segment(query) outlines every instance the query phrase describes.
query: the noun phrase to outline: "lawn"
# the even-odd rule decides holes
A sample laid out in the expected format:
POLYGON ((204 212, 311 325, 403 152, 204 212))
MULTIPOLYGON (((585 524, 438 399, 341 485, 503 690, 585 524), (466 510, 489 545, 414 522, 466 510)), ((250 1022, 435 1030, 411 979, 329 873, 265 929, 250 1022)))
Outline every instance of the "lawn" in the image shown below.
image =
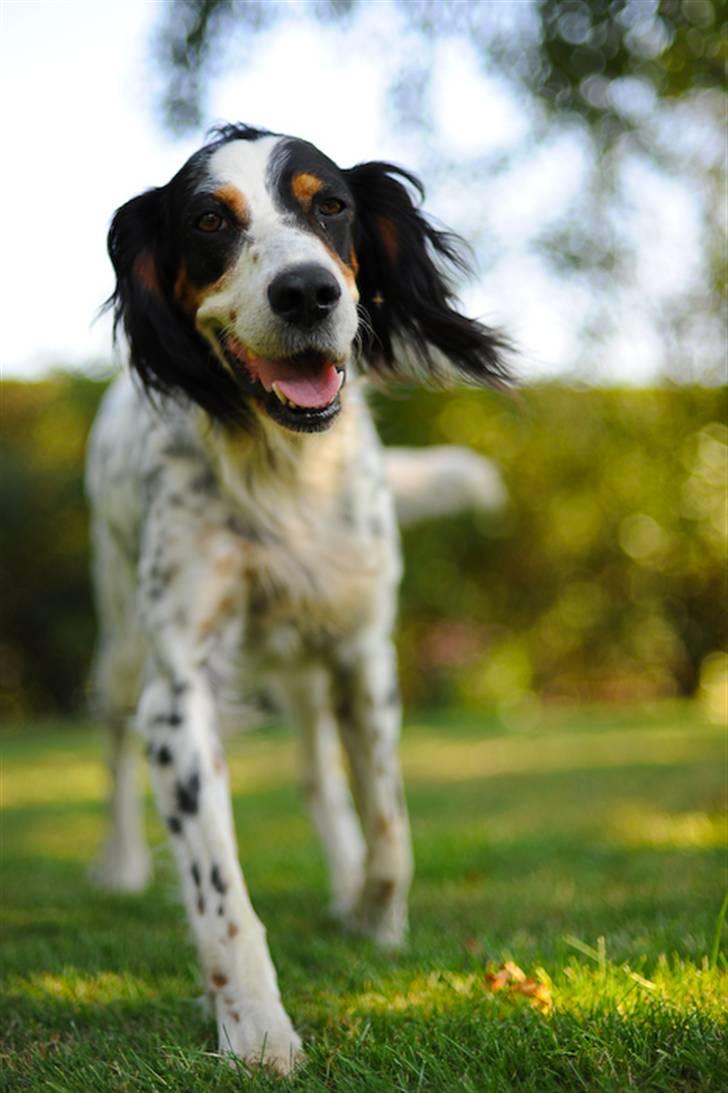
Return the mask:
POLYGON ((719 949, 720 915, 726 880, 725 825, 721 812, 726 785, 725 734, 689 705, 671 704, 638 711, 552 711, 524 724, 451 712, 412 718, 405 728, 403 753, 417 859, 409 946, 396 956, 381 954, 368 942, 340 936, 326 919, 323 866, 295 788, 293 743, 282 729, 257 731, 231 742, 230 755, 241 856, 255 904, 266 924, 286 1003, 307 1044, 308 1063, 287 1082, 229 1066, 214 1055, 214 1026, 198 1001, 200 987, 162 830, 149 804, 149 832, 156 851, 156 880, 145 896, 112 897, 89 888, 85 869, 102 836, 104 777, 98 736, 86 725, 24 727, 2 735, 4 790, 2 906, 4 933, 0 1088, 67 1091, 335 1090, 340 1091, 445 1090, 715 1090, 728 1088, 725 1030, 726 961, 719 949), (509 960, 540 986, 541 1005, 510 982, 497 992, 497 970, 509 960))

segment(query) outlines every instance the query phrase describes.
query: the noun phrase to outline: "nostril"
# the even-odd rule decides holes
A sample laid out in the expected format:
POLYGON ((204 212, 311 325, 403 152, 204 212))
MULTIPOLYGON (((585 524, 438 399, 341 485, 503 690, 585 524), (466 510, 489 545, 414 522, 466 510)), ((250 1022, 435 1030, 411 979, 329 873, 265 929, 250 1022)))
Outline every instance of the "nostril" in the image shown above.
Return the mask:
POLYGON ((289 285, 281 286, 275 295, 274 308, 282 313, 294 311, 300 307, 304 300, 304 295, 300 287, 289 285))
POLYGON ((305 297, 303 285, 299 276, 291 272, 287 272, 277 276, 270 285, 268 291, 269 300, 273 310, 282 315, 295 312, 303 306, 305 297))
POLYGON ((331 277, 329 281, 319 284, 316 290, 315 299, 316 304, 321 307, 329 308, 337 302, 341 295, 341 289, 337 282, 331 277))
POLYGON ((341 296, 341 289, 335 276, 323 266, 313 263, 306 263, 283 271, 276 276, 269 286, 268 291, 269 302, 274 312, 288 322, 303 326, 310 326, 324 319, 332 310, 341 296))

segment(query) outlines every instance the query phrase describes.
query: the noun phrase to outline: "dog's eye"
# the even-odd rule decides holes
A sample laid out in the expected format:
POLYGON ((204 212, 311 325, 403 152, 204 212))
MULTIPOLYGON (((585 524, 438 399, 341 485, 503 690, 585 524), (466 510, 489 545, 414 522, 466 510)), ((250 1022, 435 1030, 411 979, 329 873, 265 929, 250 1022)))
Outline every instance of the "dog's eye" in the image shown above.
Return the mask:
POLYGON ((337 198, 332 197, 322 200, 318 205, 318 212, 325 217, 333 217, 342 213, 346 208, 345 203, 337 198))
POLYGON ((222 230, 227 224, 226 220, 219 214, 215 212, 209 211, 200 215, 195 222, 195 227, 199 230, 206 233, 213 233, 222 230))

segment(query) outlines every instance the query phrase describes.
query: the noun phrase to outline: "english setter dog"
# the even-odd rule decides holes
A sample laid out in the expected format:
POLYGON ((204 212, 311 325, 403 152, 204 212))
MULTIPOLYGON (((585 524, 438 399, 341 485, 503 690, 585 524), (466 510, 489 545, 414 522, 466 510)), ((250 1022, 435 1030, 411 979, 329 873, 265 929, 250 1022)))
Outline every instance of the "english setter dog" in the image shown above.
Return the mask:
POLYGON ((263 926, 253 910, 240 867, 220 731, 222 696, 233 685, 271 688, 300 730, 304 756, 303 785, 328 863, 334 910, 349 927, 394 947, 405 933, 413 856, 398 762, 400 706, 392 632, 401 566, 391 482, 400 490, 404 519, 455 507, 489 488, 484 460, 458 449, 418 457, 394 451, 387 464, 360 390, 367 372, 394 378, 462 378, 477 385, 505 381, 504 344, 496 332, 458 313, 446 271, 459 262, 457 239, 434 228, 411 199, 420 183, 399 167, 372 161, 343 171, 308 142, 231 124, 219 129, 166 185, 143 192, 115 212, 108 239, 117 284, 110 303, 128 342, 131 376, 118 380, 106 397, 90 440, 88 468, 100 633, 94 673, 96 695, 111 730, 111 829, 96 875, 106 887, 141 889, 150 869, 134 793, 134 755, 128 728, 132 719, 146 741, 155 798, 169 835, 205 983, 215 1009, 221 1050, 287 1072, 300 1056, 301 1042, 282 1004, 263 926), (349 764, 351 791, 339 757, 339 735, 349 764))

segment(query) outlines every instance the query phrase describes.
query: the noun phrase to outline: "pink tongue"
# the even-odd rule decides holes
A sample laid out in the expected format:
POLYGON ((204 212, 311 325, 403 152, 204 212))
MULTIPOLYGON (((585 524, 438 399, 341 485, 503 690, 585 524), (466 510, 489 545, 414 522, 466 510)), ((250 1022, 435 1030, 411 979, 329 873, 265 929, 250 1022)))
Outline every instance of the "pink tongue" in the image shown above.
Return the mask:
POLYGON ((317 371, 306 374, 300 365, 285 361, 269 361, 260 358, 254 363, 265 390, 271 390, 274 382, 278 385, 278 389, 289 401, 302 408, 319 408, 328 406, 335 398, 341 385, 341 378, 333 364, 325 365, 317 371))

